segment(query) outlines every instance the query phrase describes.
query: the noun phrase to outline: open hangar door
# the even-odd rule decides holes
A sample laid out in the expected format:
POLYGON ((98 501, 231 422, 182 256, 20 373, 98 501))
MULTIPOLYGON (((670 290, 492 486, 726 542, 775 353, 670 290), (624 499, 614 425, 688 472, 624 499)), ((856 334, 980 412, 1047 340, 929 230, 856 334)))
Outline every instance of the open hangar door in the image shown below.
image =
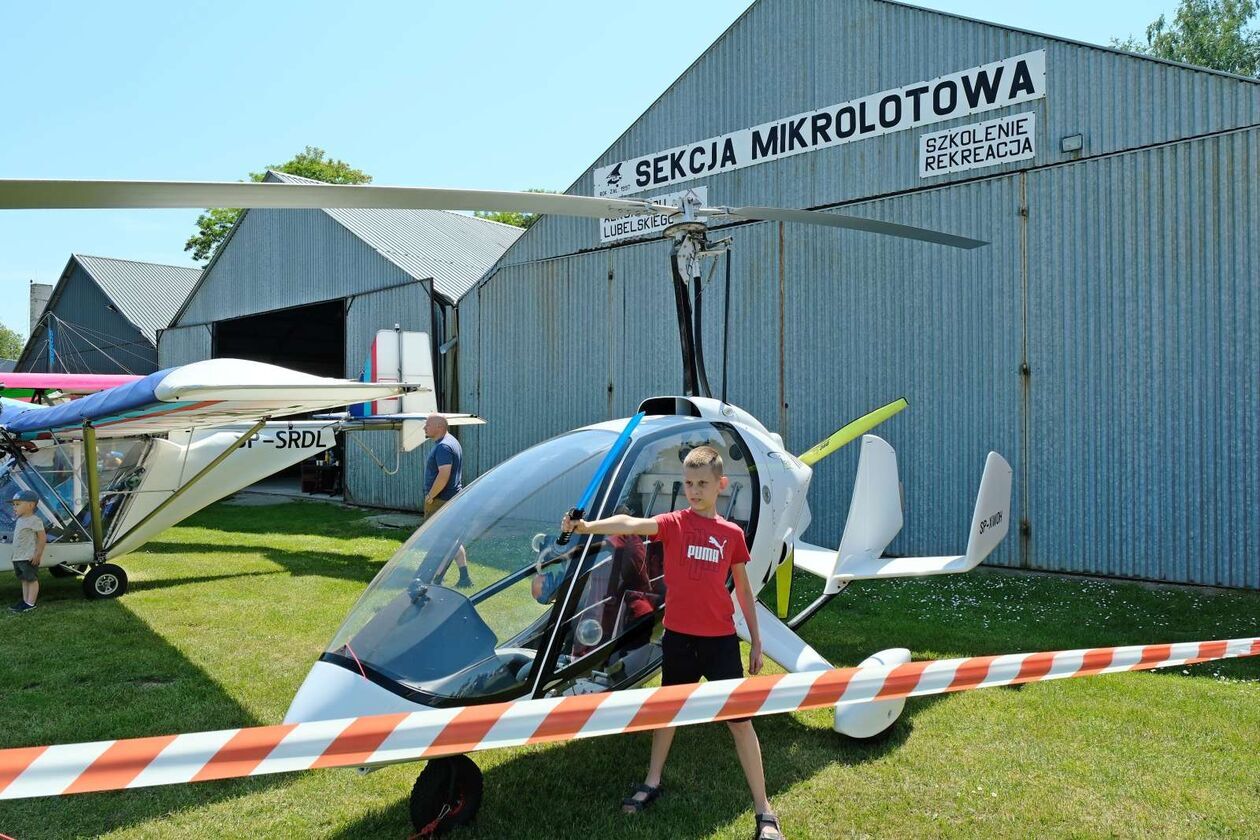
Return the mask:
POLYGON ((346 376, 345 359, 346 309, 344 299, 323 302, 219 321, 214 324, 212 356, 216 358, 237 358, 269 363, 320 376, 340 378, 346 376))
MULTIPOLYGON (((346 378, 346 301, 338 299, 214 322, 211 355, 216 358, 236 358, 268 363, 319 376, 346 378)), ((261 482, 259 486, 290 494, 297 490, 338 495, 344 486, 344 442, 339 436, 337 446, 323 455, 294 466, 261 482)))

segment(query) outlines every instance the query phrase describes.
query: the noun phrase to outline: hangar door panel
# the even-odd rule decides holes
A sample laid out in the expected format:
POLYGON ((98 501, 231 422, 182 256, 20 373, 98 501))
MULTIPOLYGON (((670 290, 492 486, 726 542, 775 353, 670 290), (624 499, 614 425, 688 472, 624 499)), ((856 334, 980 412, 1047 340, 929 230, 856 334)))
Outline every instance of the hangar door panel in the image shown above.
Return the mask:
POLYGON ((1260 587, 1260 520, 1255 516, 1260 490, 1260 425, 1257 371, 1260 367, 1260 260, 1252 246, 1260 229, 1260 193, 1235 175, 1260 171, 1260 131, 1253 129, 1029 174, 1030 225, 1029 294, 1032 383, 1031 467, 1037 565, 1062 570, 1252 588, 1260 587))
POLYGON ((175 327, 161 331, 158 337, 158 362, 159 369, 177 366, 211 358, 212 345, 211 328, 207 325, 199 324, 185 327, 175 327))

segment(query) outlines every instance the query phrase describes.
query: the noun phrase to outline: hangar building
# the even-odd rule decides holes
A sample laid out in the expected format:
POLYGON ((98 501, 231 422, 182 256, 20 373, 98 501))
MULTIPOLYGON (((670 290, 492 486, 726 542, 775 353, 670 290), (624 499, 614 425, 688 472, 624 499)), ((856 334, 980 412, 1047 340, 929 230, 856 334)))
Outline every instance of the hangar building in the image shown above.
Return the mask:
MULTIPOLYGON (((71 256, 39 315, 33 318, 30 335, 14 369, 24 372, 92 373, 105 374, 148 374, 157 370, 157 332, 166 326, 201 274, 200 269, 75 254, 71 256)), ((38 304, 37 292, 47 287, 32 284, 32 309, 38 304)))
MULTIPOLYGON (((1252 588, 1260 587, 1260 265, 1260 81, 882 0, 759 0, 570 186, 569 194, 655 197, 698 188, 709 205, 830 209, 985 239, 991 244, 973 251, 805 225, 762 222, 727 225, 715 234, 732 238, 729 336, 722 333, 726 283, 720 265, 706 289, 705 352, 713 385, 783 435, 790 451, 801 452, 848 420, 902 395, 912 407, 878 430, 898 449, 907 523, 891 551, 913 555, 962 551, 985 453, 1000 450, 1015 468, 1014 528, 994 562, 1007 566, 1252 588)), ((483 471, 519 449, 574 426, 630 414, 645 396, 680 392, 682 375, 668 265, 669 242, 609 239, 652 223, 615 224, 552 216, 532 226, 460 302, 459 403, 491 423, 463 434, 470 472, 483 471)), ((836 545, 846 515, 857 446, 816 467, 810 542, 836 545)))
MULTIPOLYGON (((244 211, 157 342, 162 367, 216 357, 236 357, 272 363, 318 375, 358 378, 376 330, 394 327, 427 332, 432 337, 439 405, 451 411, 457 408, 455 373, 449 342, 456 334, 454 303, 522 232, 518 228, 445 211, 367 210, 289 210, 255 209, 244 211)), ((344 491, 349 502, 399 508, 419 508, 423 498, 420 480, 423 451, 402 455, 396 480, 380 469, 373 458, 394 469, 393 432, 359 434, 368 451, 356 445, 345 447, 344 491)), ((273 171, 267 180, 317 184, 311 180, 273 171)))

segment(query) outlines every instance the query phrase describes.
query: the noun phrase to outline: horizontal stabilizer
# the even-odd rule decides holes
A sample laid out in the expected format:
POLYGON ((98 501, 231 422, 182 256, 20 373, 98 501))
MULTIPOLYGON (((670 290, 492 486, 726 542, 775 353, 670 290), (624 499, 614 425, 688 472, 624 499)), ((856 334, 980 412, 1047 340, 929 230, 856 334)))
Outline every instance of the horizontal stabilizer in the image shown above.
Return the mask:
POLYGON ((987 458, 970 529, 967 547, 964 554, 955 556, 883 558, 876 555, 845 555, 842 548, 841 559, 829 585, 837 585, 851 580, 924 576, 971 571, 1001 543, 1009 528, 1012 479, 1012 470, 1004 458, 996 452, 990 452, 987 458))

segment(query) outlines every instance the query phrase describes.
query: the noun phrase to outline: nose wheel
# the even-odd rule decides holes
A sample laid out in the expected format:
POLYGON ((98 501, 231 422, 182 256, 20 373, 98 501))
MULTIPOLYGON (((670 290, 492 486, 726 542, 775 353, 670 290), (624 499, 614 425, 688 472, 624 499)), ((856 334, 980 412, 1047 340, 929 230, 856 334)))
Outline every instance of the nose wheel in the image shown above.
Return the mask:
POLYGON ((443 835, 456 828, 471 823, 480 807, 483 789, 483 776, 476 764, 466 754, 429 760, 415 782, 410 798, 410 813, 417 837, 434 837, 443 835))

